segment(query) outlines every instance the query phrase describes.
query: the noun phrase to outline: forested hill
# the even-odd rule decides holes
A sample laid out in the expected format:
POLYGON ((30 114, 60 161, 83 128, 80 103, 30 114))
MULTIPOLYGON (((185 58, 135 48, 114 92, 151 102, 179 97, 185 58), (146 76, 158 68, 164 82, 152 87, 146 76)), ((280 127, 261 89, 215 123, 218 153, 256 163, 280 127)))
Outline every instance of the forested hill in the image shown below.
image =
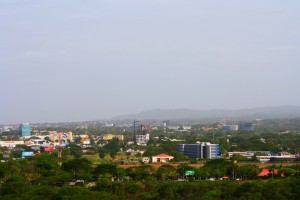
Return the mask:
POLYGON ((263 119, 286 118, 291 118, 300 117, 300 106, 277 106, 275 107, 264 107, 247 109, 229 110, 203 110, 181 109, 157 109, 146 111, 140 113, 128 115, 117 116, 112 119, 116 120, 137 119, 144 119, 142 120, 151 119, 155 119, 160 120, 171 119, 169 120, 176 119, 233 119, 240 120, 263 119))

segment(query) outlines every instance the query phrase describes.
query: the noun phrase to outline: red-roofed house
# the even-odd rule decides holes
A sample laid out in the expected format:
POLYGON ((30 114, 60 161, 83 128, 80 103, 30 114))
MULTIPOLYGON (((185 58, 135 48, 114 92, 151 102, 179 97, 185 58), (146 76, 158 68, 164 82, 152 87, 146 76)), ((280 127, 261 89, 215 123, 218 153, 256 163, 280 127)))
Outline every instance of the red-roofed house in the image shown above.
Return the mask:
POLYGON ((160 162, 164 162, 162 163, 168 162, 173 159, 174 159, 174 157, 166 154, 158 154, 160 155, 152 156, 152 162, 155 163, 160 162))
MULTIPOLYGON (((261 173, 256 176, 261 177, 267 177, 272 175, 269 175, 270 173, 268 169, 262 169, 261 173)), ((277 175, 278 174, 278 170, 276 169, 274 169, 274 175, 277 175)), ((281 177, 284 177, 284 174, 281 174, 281 177)))

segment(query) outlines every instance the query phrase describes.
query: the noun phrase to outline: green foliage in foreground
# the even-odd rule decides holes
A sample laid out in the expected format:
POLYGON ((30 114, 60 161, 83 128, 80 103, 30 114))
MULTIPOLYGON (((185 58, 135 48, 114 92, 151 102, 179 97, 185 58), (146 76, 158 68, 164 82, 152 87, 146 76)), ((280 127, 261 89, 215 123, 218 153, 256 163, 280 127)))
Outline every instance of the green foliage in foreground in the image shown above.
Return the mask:
POLYGON ((269 180, 260 180, 240 182, 236 181, 208 181, 190 182, 164 181, 160 182, 156 181, 142 182, 129 181, 113 182, 108 179, 99 179, 96 186, 89 188, 74 186, 65 186, 61 187, 40 185, 32 185, 25 182, 24 180, 16 178, 1 186, 1 199, 59 199, 106 199, 110 200, 117 199, 167 199, 169 200, 174 199, 178 200, 183 199, 199 199, 203 200, 220 199, 228 200, 249 199, 249 200, 282 199, 296 200, 300 195, 300 179, 298 178, 275 179, 269 180))
POLYGON ((231 160, 221 159, 211 160, 205 163, 204 167, 197 168, 184 163, 177 166, 164 164, 157 169, 150 165, 133 166, 126 169, 120 168, 116 165, 112 163, 95 165, 85 158, 75 158, 64 161, 61 167, 57 164, 56 156, 52 154, 43 154, 38 156, 17 160, 10 160, 0 163, 0 199, 20 199, 24 200, 29 199, 51 199, 55 200, 64 199, 174 199, 258 199, 266 200, 271 199, 298 199, 300 191, 300 165, 289 166, 269 166, 269 171, 273 171, 277 168, 279 173, 271 173, 272 176, 262 178, 262 180, 251 180, 259 178, 256 176, 261 170, 255 165, 247 164, 239 166, 231 160), (221 178, 225 176, 236 178, 241 178, 247 181, 208 181, 202 179, 213 178, 221 178), (190 170, 194 171, 194 176, 189 176, 185 175, 185 170, 190 170), (183 178, 191 180, 179 182, 177 178, 183 178), (285 178, 281 178, 280 173, 285 173, 285 178))

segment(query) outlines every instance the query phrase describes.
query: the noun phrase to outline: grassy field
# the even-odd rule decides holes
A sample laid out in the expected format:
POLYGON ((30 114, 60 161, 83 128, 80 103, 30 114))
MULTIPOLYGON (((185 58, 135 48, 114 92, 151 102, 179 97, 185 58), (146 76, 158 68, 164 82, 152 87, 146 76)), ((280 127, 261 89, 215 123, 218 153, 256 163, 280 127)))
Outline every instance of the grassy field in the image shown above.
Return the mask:
POLYGON ((93 165, 103 164, 108 163, 122 161, 122 160, 126 162, 135 161, 139 159, 134 156, 130 155, 130 156, 127 155, 123 152, 117 154, 115 159, 112 159, 109 154, 106 154, 104 158, 102 159, 100 158, 98 154, 88 155, 83 155, 83 158, 85 158, 89 160, 93 163, 93 165))
MULTIPOLYGON (((267 168, 267 167, 272 165, 275 163, 253 163, 253 165, 255 165, 259 167, 260 168, 267 168)), ((142 165, 143 164, 127 164, 123 165, 118 165, 118 167, 122 168, 126 168, 125 169, 130 167, 134 167, 142 165)), ((161 166, 165 164, 161 163, 151 163, 147 165, 153 166, 156 170, 157 169, 161 166)), ((205 164, 190 164, 188 165, 194 167, 198 168, 203 166, 205 164)), ((290 166, 295 165, 300 163, 282 163, 282 166, 290 166)), ((175 167, 176 167, 180 164, 178 163, 168 163, 166 164, 171 165, 175 167)), ((246 165, 243 163, 236 163, 239 165, 246 165)), ((281 163, 277 163, 276 165, 281 165, 281 163)))
MULTIPOLYGON (((89 160, 93 163, 93 165, 103 164, 110 163, 114 162, 117 163, 122 160, 126 163, 129 163, 127 164, 118 164, 118 167, 122 168, 126 168, 143 165, 136 161, 140 158, 138 158, 136 157, 131 155, 131 156, 126 155, 124 152, 122 152, 118 154, 114 160, 111 158, 109 154, 108 154, 103 158, 105 159, 101 159, 98 154, 88 155, 84 155, 83 158, 87 158, 89 160), (132 162, 136 162, 136 164, 130 163, 132 162)), ((256 165, 260 168, 265 168, 274 164, 276 165, 289 166, 300 164, 299 162, 297 163, 258 163, 254 162, 256 163, 236 163, 239 165, 251 164, 256 165)), ((157 169, 161 166, 165 164, 161 163, 151 163, 147 165, 149 165, 153 166, 156 170, 157 169)), ((201 163, 197 163, 199 164, 189 164, 190 166, 198 168, 203 166, 205 164, 201 163)), ((177 167, 180 163, 167 163, 170 165, 177 167)))

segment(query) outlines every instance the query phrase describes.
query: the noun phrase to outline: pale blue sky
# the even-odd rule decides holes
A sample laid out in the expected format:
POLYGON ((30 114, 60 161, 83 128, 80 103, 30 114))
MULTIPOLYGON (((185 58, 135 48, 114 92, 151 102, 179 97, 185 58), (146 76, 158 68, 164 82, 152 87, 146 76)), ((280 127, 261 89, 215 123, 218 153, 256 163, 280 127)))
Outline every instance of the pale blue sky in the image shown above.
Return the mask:
POLYGON ((166 109, 179 108, 202 109, 232 109, 284 105, 300 105, 300 0, 189 0, 13 0, 0 0, 0 88, 1 92, 0 105, 0 124, 26 122, 52 122, 89 120, 112 117, 116 115, 133 113, 156 108, 166 109))

